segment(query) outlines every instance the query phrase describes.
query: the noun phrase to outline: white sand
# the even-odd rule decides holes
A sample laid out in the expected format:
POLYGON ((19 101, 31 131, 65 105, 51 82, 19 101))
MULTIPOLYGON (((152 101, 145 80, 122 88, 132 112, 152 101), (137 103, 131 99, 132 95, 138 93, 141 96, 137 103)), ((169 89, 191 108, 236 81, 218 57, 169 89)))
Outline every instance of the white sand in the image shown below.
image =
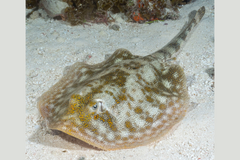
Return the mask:
POLYGON ((72 27, 60 21, 46 20, 40 17, 35 19, 27 19, 26 22, 26 131, 26 159, 57 160, 81 160, 79 159, 91 160, 113 159, 120 160, 177 160, 181 159, 186 160, 210 160, 214 159, 214 91, 211 86, 213 81, 204 70, 213 67, 214 63, 214 0, 197 0, 192 3, 185 5, 180 11, 180 16, 179 20, 171 21, 173 20, 151 24, 135 24, 122 22, 120 18, 117 24, 121 27, 119 31, 110 30, 109 27, 103 24, 99 25, 95 24, 91 26, 76 26, 72 27), (161 48, 177 34, 187 20, 190 12, 198 9, 202 6, 205 6, 206 12, 200 23, 193 33, 177 58, 177 63, 181 65, 184 69, 188 80, 188 87, 192 109, 187 115, 176 130, 164 138, 149 145, 130 149, 111 151, 103 151, 95 148, 77 139, 60 132, 47 131, 37 109, 37 98, 59 80, 62 75, 64 67, 72 64, 78 61, 84 61, 89 64, 95 64, 103 61, 106 54, 112 54, 117 48, 125 48, 134 54, 144 56, 149 54, 161 48))

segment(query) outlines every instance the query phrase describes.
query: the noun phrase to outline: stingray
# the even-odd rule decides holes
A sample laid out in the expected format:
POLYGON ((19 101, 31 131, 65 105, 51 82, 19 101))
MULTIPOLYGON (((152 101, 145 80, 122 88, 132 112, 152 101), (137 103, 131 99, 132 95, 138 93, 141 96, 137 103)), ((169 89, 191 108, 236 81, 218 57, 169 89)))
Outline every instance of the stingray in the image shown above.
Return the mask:
POLYGON ((49 129, 59 130, 77 138, 103 150, 115 150, 119 149, 132 148, 148 144, 161 138, 167 133, 183 119, 187 112, 189 107, 189 97, 186 84, 186 77, 182 68, 171 61, 182 46, 193 29, 200 21, 205 13, 205 7, 201 7, 198 11, 194 10, 189 15, 189 19, 178 34, 166 45, 161 49, 147 56, 140 56, 134 55, 125 49, 118 49, 107 59, 101 63, 93 65, 89 65, 85 63, 77 62, 68 68, 61 79, 39 98, 38 103, 38 108, 49 129))

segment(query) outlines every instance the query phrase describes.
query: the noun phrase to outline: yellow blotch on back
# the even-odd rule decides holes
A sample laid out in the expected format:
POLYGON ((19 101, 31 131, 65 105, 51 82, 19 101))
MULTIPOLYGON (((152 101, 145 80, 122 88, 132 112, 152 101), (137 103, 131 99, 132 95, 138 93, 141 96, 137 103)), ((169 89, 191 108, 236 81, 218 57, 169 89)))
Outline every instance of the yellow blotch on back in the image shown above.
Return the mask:
POLYGON ((135 113, 140 114, 144 111, 139 107, 136 107, 134 110, 135 113))

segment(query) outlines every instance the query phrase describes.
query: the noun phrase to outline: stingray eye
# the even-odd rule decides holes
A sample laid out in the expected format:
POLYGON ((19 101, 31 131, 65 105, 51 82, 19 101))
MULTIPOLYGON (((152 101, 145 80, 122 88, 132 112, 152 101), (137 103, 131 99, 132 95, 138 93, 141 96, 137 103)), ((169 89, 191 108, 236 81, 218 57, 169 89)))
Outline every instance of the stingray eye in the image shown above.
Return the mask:
POLYGON ((93 105, 92 107, 94 110, 97 109, 97 104, 93 105))

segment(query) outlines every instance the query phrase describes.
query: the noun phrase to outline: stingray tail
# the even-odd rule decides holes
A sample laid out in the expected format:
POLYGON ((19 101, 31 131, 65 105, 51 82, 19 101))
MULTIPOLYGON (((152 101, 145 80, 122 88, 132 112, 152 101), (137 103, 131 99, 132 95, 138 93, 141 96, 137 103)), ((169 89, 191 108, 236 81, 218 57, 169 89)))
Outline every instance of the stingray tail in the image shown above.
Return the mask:
POLYGON ((186 40, 186 39, 190 34, 193 29, 200 21, 204 15, 205 13, 205 7, 203 6, 197 11, 195 10, 189 13, 189 21, 185 23, 185 24, 179 33, 167 44, 161 49, 155 52, 148 56, 152 56, 158 58, 163 61, 168 60, 166 59, 172 58, 173 54, 179 51, 180 47, 181 49, 183 45, 186 40))

